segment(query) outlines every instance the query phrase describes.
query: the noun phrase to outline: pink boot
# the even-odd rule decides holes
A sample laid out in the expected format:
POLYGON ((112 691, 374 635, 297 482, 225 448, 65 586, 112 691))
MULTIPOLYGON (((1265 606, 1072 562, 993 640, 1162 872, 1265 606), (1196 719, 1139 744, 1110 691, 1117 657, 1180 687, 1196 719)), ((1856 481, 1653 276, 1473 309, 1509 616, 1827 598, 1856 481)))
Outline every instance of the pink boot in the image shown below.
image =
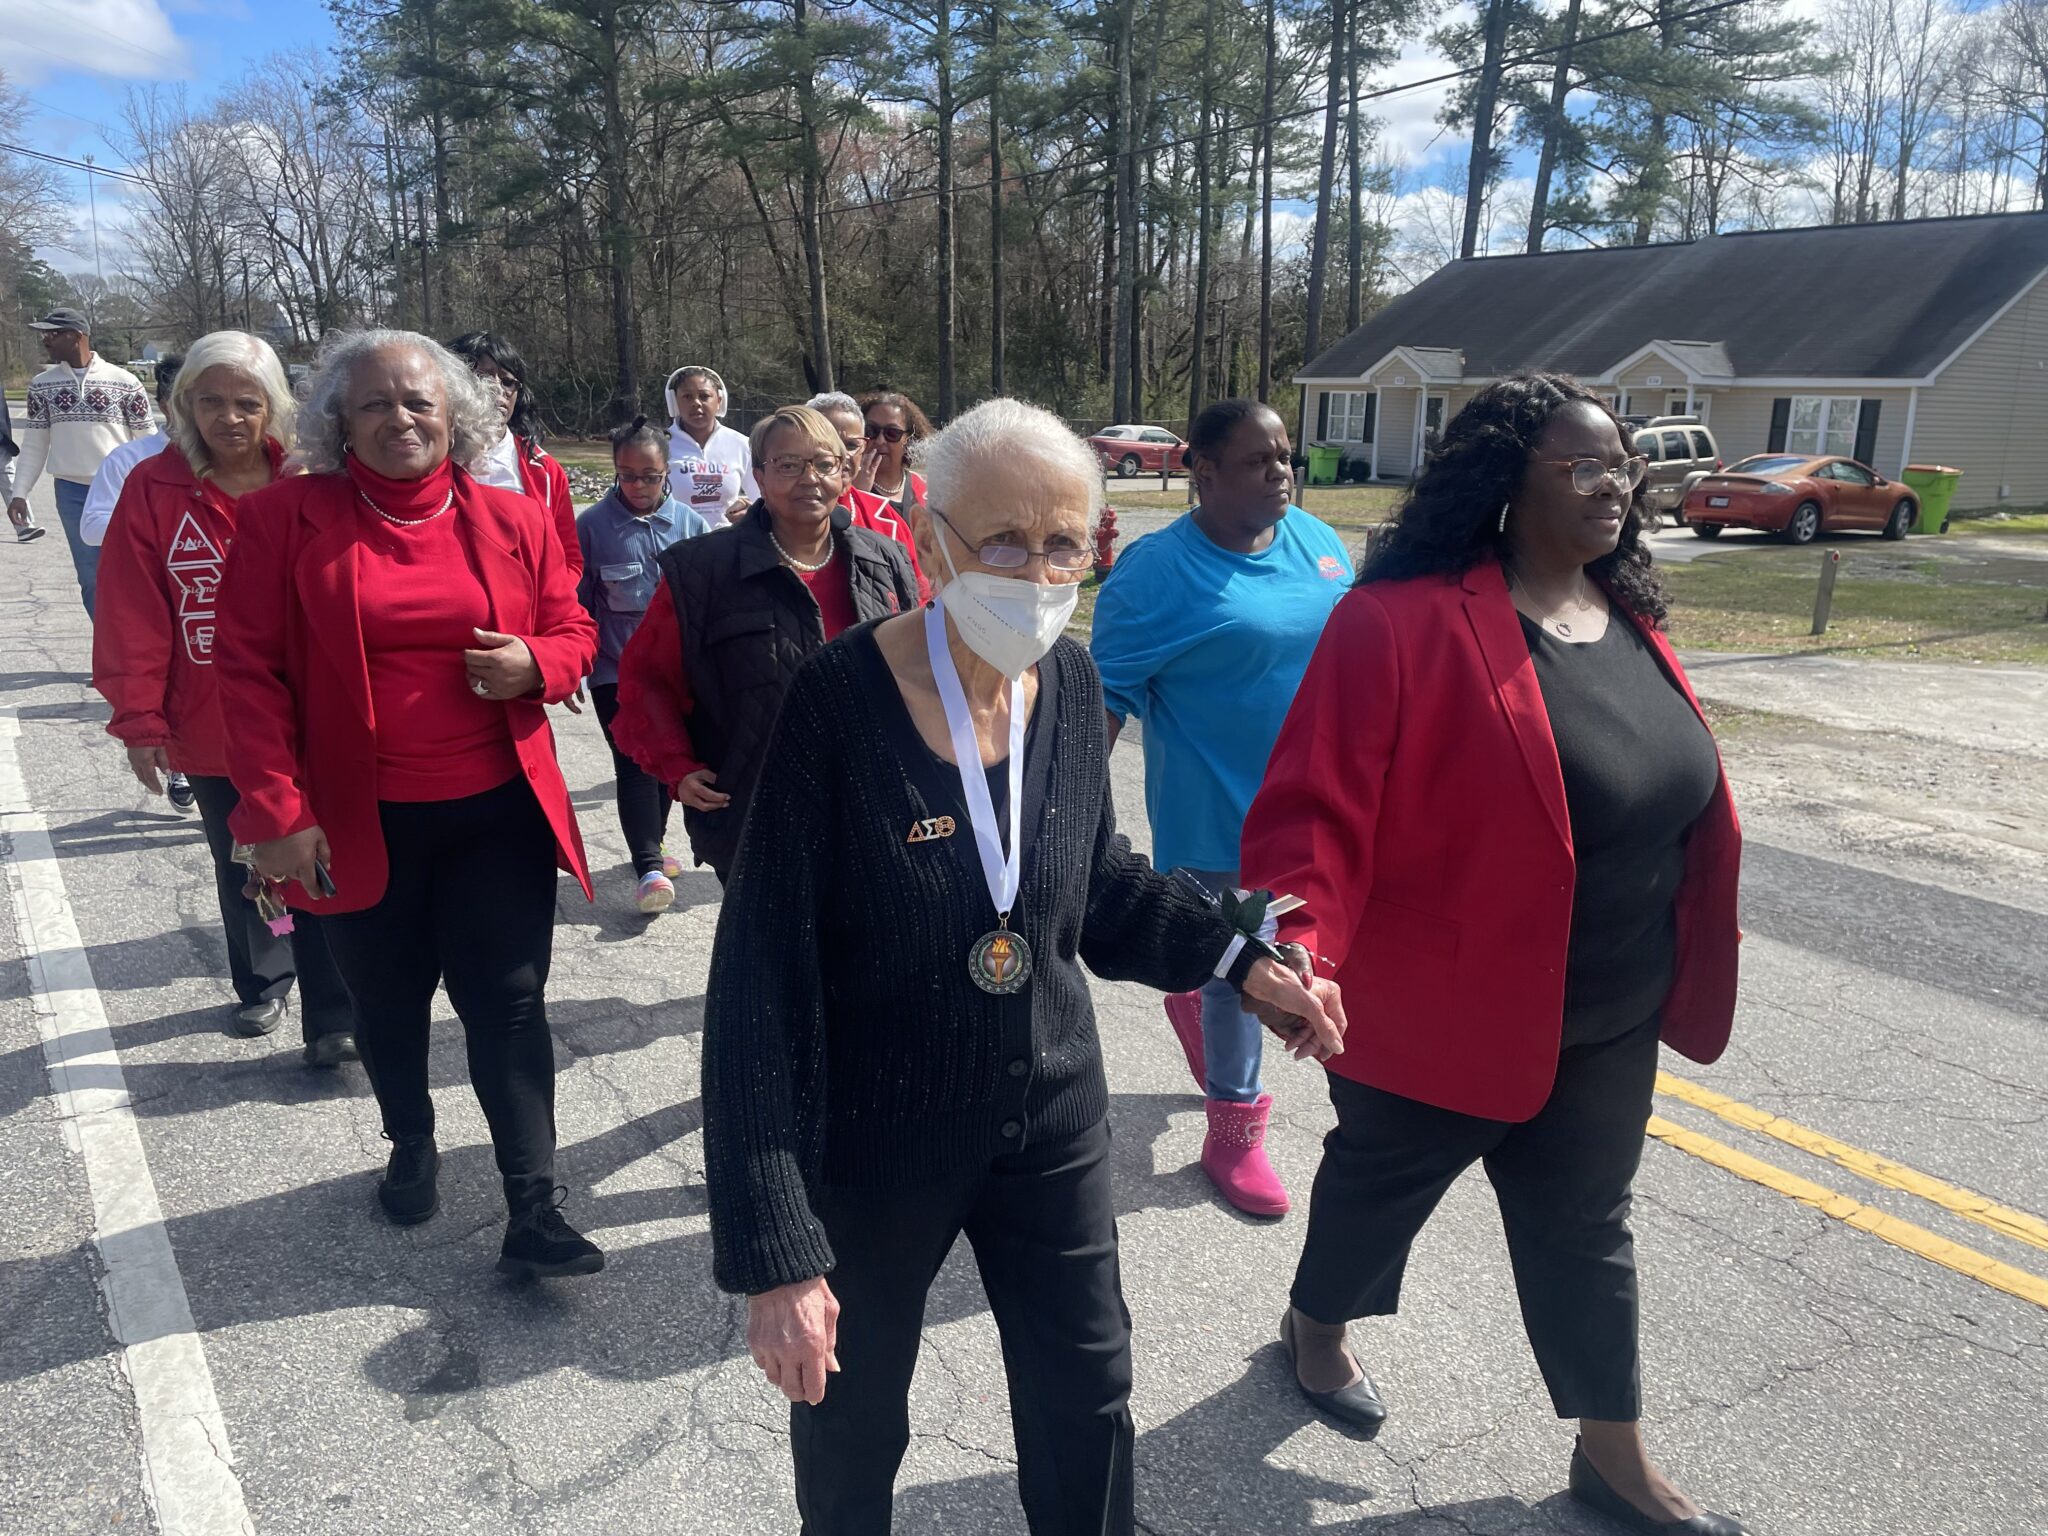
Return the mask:
POLYGON ((1167 995, 1164 999, 1165 1011, 1182 1048, 1198 1089, 1206 1091, 1205 1051, 1203 1029, 1203 1003, 1199 991, 1167 995))
POLYGON ((1247 1214, 1271 1217, 1284 1216, 1291 1208, 1290 1198, 1265 1153, 1264 1142, 1272 1104, 1271 1094, 1264 1094, 1252 1103, 1207 1099, 1208 1130, 1201 1157, 1201 1167, 1227 1202, 1247 1214))

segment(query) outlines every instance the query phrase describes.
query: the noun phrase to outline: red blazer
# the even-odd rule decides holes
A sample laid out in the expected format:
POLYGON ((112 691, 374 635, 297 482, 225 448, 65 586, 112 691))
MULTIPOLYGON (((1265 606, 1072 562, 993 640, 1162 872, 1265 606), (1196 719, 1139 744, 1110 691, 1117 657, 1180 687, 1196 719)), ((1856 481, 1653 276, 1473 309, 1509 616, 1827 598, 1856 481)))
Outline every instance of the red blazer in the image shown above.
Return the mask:
MULTIPOLYGON (((130 748, 163 747, 175 771, 217 777, 227 774, 225 737, 214 660, 217 598, 235 530, 236 500, 195 475, 180 449, 174 443, 135 467, 124 486, 100 556, 100 585, 109 597, 93 635, 93 684, 113 708, 107 731, 130 748)), ((274 441, 265 444, 274 475, 282 465, 283 449, 274 441)))
MULTIPOLYGON (((377 904, 386 889, 388 865, 375 788, 375 726, 357 603, 357 509, 354 485, 344 473, 286 479, 241 499, 238 537, 227 565, 216 664, 229 735, 227 767, 241 798, 230 827, 243 843, 270 841, 318 824, 330 843, 337 897, 322 901, 292 885, 287 900, 314 912, 354 912, 377 904)), ((489 605, 491 628, 524 639, 544 677, 540 696, 504 704, 517 756, 555 834, 559 867, 575 875, 588 897, 591 891, 582 843, 543 706, 573 694, 596 654, 596 626, 578 601, 552 526, 524 495, 478 484, 458 468, 458 526, 489 605)))
MULTIPOLYGON (((1303 896, 1307 907, 1281 921, 1282 934, 1333 962, 1350 1022, 1345 1046, 1330 1070, 1405 1097, 1474 1116, 1523 1122, 1547 1102, 1558 1060, 1575 867, 1562 774, 1534 666, 1499 564, 1488 562, 1457 578, 1426 578, 1357 587, 1333 612, 1279 738, 1243 833, 1242 874, 1247 886, 1303 896)), ((1725 775, 1688 838, 1686 872, 1676 897, 1677 969, 1662 1014, 1663 1041, 1695 1061, 1716 1060, 1730 1036, 1737 986, 1739 830, 1725 775)), ((1664 635, 1636 620, 1666 671, 1697 712, 1698 704, 1664 635)))
POLYGON ((561 553, 573 580, 581 577, 584 565, 580 541, 576 532, 576 514, 566 469, 530 439, 515 439, 519 473, 527 494, 547 512, 552 520, 561 553))
POLYGON ((865 491, 849 488, 839 500, 853 512, 853 526, 864 528, 893 540, 902 546, 909 559, 918 590, 919 603, 929 601, 932 590, 921 569, 912 531, 894 503, 865 491))

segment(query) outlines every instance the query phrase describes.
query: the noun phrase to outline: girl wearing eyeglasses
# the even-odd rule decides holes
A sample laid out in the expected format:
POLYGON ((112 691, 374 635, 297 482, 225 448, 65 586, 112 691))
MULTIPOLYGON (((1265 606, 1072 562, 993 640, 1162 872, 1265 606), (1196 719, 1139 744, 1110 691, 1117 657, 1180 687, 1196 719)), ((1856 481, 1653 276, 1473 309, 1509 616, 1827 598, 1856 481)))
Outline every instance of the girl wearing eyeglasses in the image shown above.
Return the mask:
POLYGON ((702 515, 668 493, 668 442, 662 430, 642 416, 611 433, 615 488, 579 516, 576 529, 585 564, 577 595, 598 627, 598 653, 588 681, 594 709, 613 756, 619 821, 635 868, 637 908, 644 914, 656 914, 672 906, 681 865, 662 846, 671 802, 667 789, 620 750, 612 730, 619 711, 619 662, 661 582, 659 555, 670 546, 711 531, 713 525, 702 515))
POLYGON ((1613 412, 1570 377, 1533 373, 1482 390, 1455 419, 1326 628, 1278 741, 1243 835, 1245 881, 1303 897, 1279 933, 1304 945, 1350 1000, 1349 1048, 1327 1066, 1337 1125, 1326 1141, 1282 1337, 1304 1394, 1327 1414, 1373 1434, 1389 1409, 1345 1338, 1350 1320, 1394 1314, 1410 1246, 1451 1183, 1482 1161, 1498 1201, 1525 1326, 1557 1415, 1579 1423, 1569 1491, 1625 1531, 1740 1536, 1736 1520, 1699 1510, 1650 1460, 1639 1428, 1638 1299, 1629 1211, 1662 1043, 1699 1062, 1717 1059, 1729 1039, 1737 990, 1739 828, 1713 739, 1662 628, 1667 603, 1642 538, 1641 461, 1613 412))
POLYGON ((926 502, 925 481, 907 467, 911 447, 933 435, 933 426, 913 399, 895 391, 877 391, 861 397, 866 447, 855 470, 853 488, 893 504, 907 525, 911 508, 926 502))
POLYGON ((855 526, 840 499, 853 468, 832 423, 808 407, 784 407, 756 424, 749 447, 762 494, 728 532, 675 544, 658 556, 661 580, 620 660, 613 740, 681 802, 695 860, 726 881, 780 702, 797 670, 808 657, 855 624, 917 607, 917 586, 906 554, 894 540, 855 526))

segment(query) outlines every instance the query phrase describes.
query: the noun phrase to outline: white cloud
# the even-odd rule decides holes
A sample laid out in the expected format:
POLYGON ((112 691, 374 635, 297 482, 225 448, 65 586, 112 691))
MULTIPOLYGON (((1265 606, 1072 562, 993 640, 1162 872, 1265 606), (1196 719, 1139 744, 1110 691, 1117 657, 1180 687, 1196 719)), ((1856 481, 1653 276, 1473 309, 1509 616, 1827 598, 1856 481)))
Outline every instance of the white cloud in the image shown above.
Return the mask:
MULTIPOLYGON (((1382 157, 1417 166, 1449 148, 1462 154, 1469 143, 1469 133, 1448 131, 1437 119, 1456 82, 1442 82, 1366 103, 1368 110, 1381 121, 1380 150, 1382 157)), ((1456 67, 1422 38, 1405 41, 1396 60, 1373 80, 1374 88, 1397 86, 1452 71, 1456 67)), ((1437 14, 1438 24, 1447 25, 1472 19, 1472 7, 1454 4, 1437 14)))
POLYGON ((8 76, 17 84, 32 86, 58 72, 75 71, 118 79, 173 79, 191 75, 191 59, 160 0, 68 0, 61 5, 49 0, 0 0, 0 38, 5 38, 8 76))

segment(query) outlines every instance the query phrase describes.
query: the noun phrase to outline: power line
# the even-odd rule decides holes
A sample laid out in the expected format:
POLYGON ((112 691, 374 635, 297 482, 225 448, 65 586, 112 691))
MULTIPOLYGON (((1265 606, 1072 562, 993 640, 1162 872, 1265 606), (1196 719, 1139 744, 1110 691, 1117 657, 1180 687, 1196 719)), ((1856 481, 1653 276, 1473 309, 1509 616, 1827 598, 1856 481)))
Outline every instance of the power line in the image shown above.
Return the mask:
POLYGON ((104 178, 123 181, 155 188, 161 185, 150 178, 123 168, 113 168, 53 154, 28 147, 0 141, 0 151, 19 154, 29 158, 104 178))

